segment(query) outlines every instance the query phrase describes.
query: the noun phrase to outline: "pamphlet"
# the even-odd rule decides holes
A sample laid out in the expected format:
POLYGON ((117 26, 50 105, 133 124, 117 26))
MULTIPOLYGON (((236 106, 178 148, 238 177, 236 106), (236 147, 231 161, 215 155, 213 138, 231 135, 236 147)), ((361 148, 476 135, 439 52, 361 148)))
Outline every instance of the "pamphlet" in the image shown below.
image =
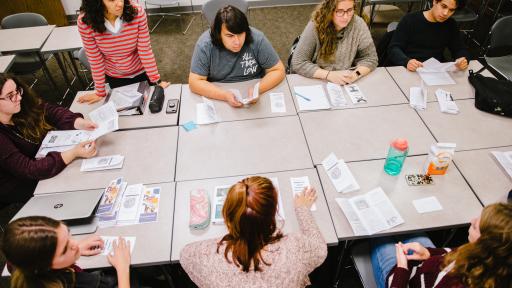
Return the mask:
MULTIPOLYGON (((295 195, 303 192, 306 187, 310 187, 310 183, 309 178, 308 176, 304 176, 302 177, 291 177, 290 179, 293 195, 295 195)), ((310 211, 316 211, 317 207, 315 203, 314 202, 310 209, 310 211)))
MULTIPOLYGON (((100 236, 104 242, 104 248, 101 254, 101 255, 105 255, 114 254, 114 242, 119 243, 119 237, 117 236, 100 236)), ((129 246, 130 248, 130 255, 131 253, 132 255, 136 240, 136 237, 132 236, 127 236, 129 237, 123 237, 129 246)))
POLYGON ((85 172, 97 171, 104 170, 114 169, 118 169, 122 168, 124 160, 124 156, 118 155, 112 155, 108 156, 95 157, 87 159, 83 159, 80 171, 85 172))
POLYGON ((351 99, 352 103, 355 104, 365 104, 367 103, 367 99, 360 89, 358 85, 356 84, 347 84, 349 85, 345 85, 344 88, 347 93, 351 99))
POLYGON ((231 185, 226 185, 222 186, 219 186, 215 187, 214 192, 213 203, 212 201, 213 208, 211 212, 212 213, 211 218, 212 223, 215 224, 220 224, 224 223, 224 221, 222 213, 223 206, 231 185))
POLYGON ((139 210, 143 193, 144 188, 142 184, 134 184, 132 185, 128 185, 125 190, 121 201, 121 205, 118 213, 117 222, 119 224, 136 224, 136 222, 139 218, 139 210))
POLYGON ((95 215, 108 214, 114 212, 114 208, 117 201, 121 198, 127 183, 123 182, 123 178, 121 177, 111 181, 107 187, 106 187, 103 195, 95 215))
POLYGON ((158 212, 159 208, 160 197, 160 193, 161 187, 154 187, 150 188, 144 187, 144 191, 142 199, 142 203, 140 208, 139 217, 139 223, 144 223, 153 222, 157 221, 158 212))
POLYGON ((271 102, 271 112, 274 113, 286 113, 286 106, 284 93, 280 92, 276 93, 271 93, 269 94, 271 102))
POLYGON ((453 114, 458 114, 459 112, 458 106, 456 104, 452 97, 451 93, 441 89, 437 89, 435 93, 437 99, 440 107, 440 111, 444 113, 453 114))
POLYGON ((404 223, 404 221, 388 197, 380 187, 378 187, 368 192, 368 193, 350 198, 336 198, 335 200, 343 211, 353 230, 355 235, 371 235, 386 230, 404 223))
POLYGON ((426 110, 427 104, 427 90, 424 86, 424 82, 422 81, 420 82, 422 83, 421 87, 417 87, 415 86, 410 88, 410 93, 409 97, 410 101, 410 106, 415 109, 421 111, 426 110))
POLYGON ((322 166, 324 167, 325 171, 335 188, 337 192, 344 193, 355 191, 360 189, 359 185, 343 159, 338 159, 334 153, 330 153, 322 162, 322 166))
POLYGON ((213 102, 207 98, 203 96, 203 103, 197 103, 196 106, 196 123, 201 125, 202 124, 208 124, 215 123, 220 121, 220 118, 218 116, 213 102))
POLYGON ((343 90, 340 85, 332 83, 333 82, 328 82, 326 85, 327 91, 329 95, 331 105, 334 107, 345 107, 347 106, 347 102, 345 97, 344 96, 343 90))

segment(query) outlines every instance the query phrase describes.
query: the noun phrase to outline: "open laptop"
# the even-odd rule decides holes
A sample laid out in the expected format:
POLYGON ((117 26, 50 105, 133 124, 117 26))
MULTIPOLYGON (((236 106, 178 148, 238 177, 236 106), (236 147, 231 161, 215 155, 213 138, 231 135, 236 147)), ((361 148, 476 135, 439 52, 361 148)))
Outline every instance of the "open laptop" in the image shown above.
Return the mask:
POLYGON ((73 235, 94 233, 96 231, 98 224, 95 214, 96 209, 103 194, 104 189, 89 190, 50 194, 38 195, 33 196, 14 217, 13 220, 23 217, 30 216, 45 216, 65 222, 73 235))

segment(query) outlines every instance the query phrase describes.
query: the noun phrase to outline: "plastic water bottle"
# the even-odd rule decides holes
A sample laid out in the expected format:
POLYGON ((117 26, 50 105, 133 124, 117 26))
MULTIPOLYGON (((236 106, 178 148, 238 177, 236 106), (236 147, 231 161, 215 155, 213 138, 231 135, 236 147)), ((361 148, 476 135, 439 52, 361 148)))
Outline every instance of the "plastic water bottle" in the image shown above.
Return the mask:
POLYGON ((408 143, 406 139, 396 139, 391 142, 389 149, 387 157, 385 162, 384 169, 385 172, 390 175, 398 175, 402 168, 404 162, 408 154, 408 143))

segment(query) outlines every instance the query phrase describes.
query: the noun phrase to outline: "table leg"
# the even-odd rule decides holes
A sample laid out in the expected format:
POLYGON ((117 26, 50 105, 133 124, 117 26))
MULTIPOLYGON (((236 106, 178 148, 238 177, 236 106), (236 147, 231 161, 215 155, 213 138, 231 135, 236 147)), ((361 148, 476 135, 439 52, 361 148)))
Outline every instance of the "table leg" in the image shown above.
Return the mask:
POLYGON ((335 288, 339 287, 339 281, 341 278, 343 273, 344 265, 346 261, 347 253, 353 241, 349 240, 345 241, 341 248, 342 249, 340 253, 339 259, 336 270, 335 276, 333 280, 333 284, 332 287, 335 288))
POLYGON ((72 66, 77 78, 78 78, 85 90, 87 88, 87 84, 85 80, 81 77, 80 72, 77 65, 75 60, 71 51, 68 51, 68 56, 72 64, 72 66))
POLYGON ((62 74, 65 81, 68 86, 69 91, 73 91, 72 84, 67 75, 62 59, 60 53, 54 53, 57 63, 60 68, 62 74))
POLYGON ((41 53, 39 52, 36 53, 42 65, 43 72, 50 81, 52 85, 57 93, 60 93, 60 90, 57 85, 55 81, 51 75, 49 71, 45 61, 41 53))

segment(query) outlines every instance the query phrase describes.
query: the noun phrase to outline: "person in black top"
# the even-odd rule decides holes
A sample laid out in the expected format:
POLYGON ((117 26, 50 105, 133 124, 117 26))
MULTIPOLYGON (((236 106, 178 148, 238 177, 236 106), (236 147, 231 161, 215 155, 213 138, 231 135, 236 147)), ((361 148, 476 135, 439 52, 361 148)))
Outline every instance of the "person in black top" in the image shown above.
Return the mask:
POLYGON ((459 0, 433 0, 433 4, 430 10, 411 13, 403 17, 397 27, 388 48, 388 54, 390 64, 404 66, 410 71, 416 71, 416 69, 423 66, 422 62, 434 57, 441 62, 446 62, 443 53, 446 47, 450 50, 452 58, 456 59, 455 64, 459 70, 465 70, 468 66, 469 53, 466 49, 460 36, 460 32, 454 19, 450 18, 456 10, 459 0))

